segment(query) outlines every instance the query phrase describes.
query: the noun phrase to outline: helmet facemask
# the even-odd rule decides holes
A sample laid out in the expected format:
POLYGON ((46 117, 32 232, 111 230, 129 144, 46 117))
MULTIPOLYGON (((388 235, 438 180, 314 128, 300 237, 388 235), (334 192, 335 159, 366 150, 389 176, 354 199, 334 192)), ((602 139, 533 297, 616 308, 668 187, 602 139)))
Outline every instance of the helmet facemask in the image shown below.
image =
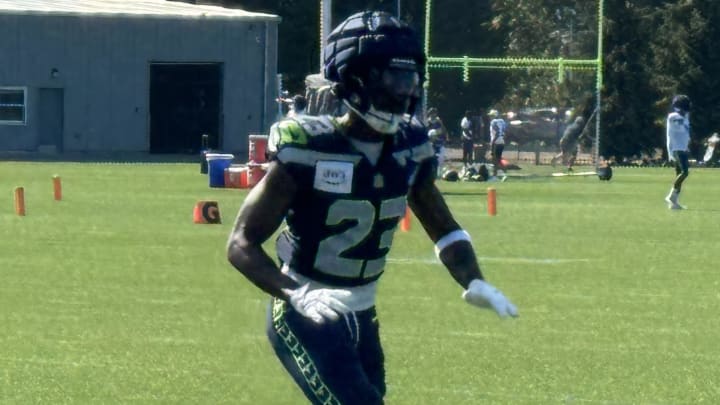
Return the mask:
POLYGON ((413 59, 394 58, 385 67, 371 67, 365 78, 353 77, 355 85, 350 86, 349 93, 344 99, 346 106, 357 114, 372 128, 378 132, 386 134, 394 134, 398 129, 401 122, 405 119, 405 115, 413 112, 421 93, 420 78, 417 65, 413 59))
POLYGON ((324 53, 324 75, 329 80, 335 82, 333 90, 346 106, 365 121, 371 128, 380 133, 393 134, 398 130, 400 122, 408 119, 405 114, 412 114, 421 95, 425 60, 423 48, 415 32, 408 26, 389 13, 374 11, 364 11, 351 16, 337 26, 328 37, 324 53))

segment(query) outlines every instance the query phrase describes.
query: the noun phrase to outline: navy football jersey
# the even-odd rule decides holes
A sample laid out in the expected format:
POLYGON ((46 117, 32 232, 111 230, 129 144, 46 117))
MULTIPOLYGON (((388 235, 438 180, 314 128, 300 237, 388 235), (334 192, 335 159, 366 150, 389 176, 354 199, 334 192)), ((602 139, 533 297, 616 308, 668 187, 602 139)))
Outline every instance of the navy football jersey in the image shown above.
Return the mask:
POLYGON ((380 157, 374 167, 340 130, 336 119, 329 116, 303 116, 278 122, 278 151, 274 158, 287 169, 299 187, 296 199, 292 203, 286 218, 287 226, 277 238, 277 251, 279 259, 295 271, 314 280, 333 285, 346 286, 362 285, 377 279, 383 272, 386 256, 392 243, 394 233, 406 210, 406 196, 411 185, 419 181, 431 181, 434 177, 432 167, 433 151, 424 127, 404 124, 398 134, 385 140, 380 157))

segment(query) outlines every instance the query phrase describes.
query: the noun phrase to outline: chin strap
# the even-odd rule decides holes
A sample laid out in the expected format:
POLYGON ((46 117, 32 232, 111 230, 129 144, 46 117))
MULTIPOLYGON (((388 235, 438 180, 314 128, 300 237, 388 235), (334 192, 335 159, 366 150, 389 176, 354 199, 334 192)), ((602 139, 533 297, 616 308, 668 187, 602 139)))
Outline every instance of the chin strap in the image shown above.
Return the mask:
POLYGON ((372 104, 366 113, 362 113, 349 102, 346 100, 343 101, 347 108, 351 110, 363 119, 371 128, 380 133, 387 134, 394 134, 398 131, 400 123, 404 120, 404 114, 395 114, 377 110, 372 104))

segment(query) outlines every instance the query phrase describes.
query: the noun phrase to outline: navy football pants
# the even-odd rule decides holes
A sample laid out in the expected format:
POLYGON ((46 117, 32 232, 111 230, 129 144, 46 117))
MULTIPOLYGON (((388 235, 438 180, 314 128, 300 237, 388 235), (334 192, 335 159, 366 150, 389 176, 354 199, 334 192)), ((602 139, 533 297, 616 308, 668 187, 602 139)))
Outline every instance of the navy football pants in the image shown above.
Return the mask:
POLYGON ((673 151, 673 155, 675 162, 675 166, 676 178, 673 184, 674 189, 680 192, 683 183, 689 174, 689 156, 688 152, 684 151, 673 151))
POLYGON ((283 300, 273 298, 268 316, 267 334, 277 356, 312 404, 337 405, 361 404, 366 405, 382 404, 386 389, 385 383, 384 358, 379 337, 379 326, 374 308, 341 316, 337 321, 318 324, 296 312, 294 308, 283 300))

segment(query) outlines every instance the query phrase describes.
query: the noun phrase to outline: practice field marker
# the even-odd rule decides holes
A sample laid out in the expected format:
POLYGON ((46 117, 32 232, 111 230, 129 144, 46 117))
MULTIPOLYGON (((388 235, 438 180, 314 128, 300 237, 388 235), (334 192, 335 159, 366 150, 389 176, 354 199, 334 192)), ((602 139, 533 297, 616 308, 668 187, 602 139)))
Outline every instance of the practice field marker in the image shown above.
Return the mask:
POLYGON ((407 206, 406 211, 406 212, 403 218, 401 218, 400 223, 400 230, 404 232, 409 232, 411 228, 411 215, 412 217, 411 209, 407 206))
POLYGON ((490 186, 487 190, 487 205, 488 215, 492 216, 496 216, 497 212, 496 197, 496 189, 490 186))
POLYGON ((196 203, 193 210, 193 222, 196 224, 221 224, 221 218, 220 213, 219 206, 217 201, 213 201, 201 200, 196 203))
POLYGON ((15 209, 16 215, 21 216, 25 216, 26 214, 25 200, 24 191, 24 187, 16 187, 14 191, 14 197, 15 209))
POLYGON ((54 200, 58 201, 62 200, 62 187, 61 180, 60 176, 56 175, 52 176, 53 182, 54 200))

